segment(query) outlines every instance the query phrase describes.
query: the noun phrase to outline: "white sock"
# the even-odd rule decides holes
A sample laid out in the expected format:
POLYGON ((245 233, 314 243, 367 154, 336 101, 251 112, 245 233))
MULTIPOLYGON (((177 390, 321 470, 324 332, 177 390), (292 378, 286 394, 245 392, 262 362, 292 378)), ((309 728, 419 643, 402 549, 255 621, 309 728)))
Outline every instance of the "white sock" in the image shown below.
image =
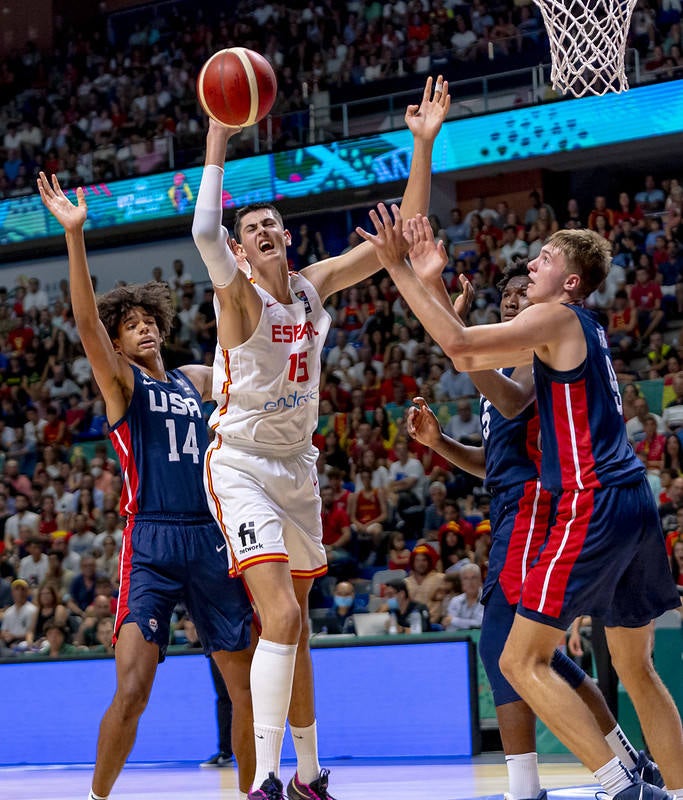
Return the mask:
POLYGON ((237 800, 248 800, 248 794, 240 791, 238 787, 236 798, 237 796, 237 800))
POLYGON ((95 794, 93 790, 91 788, 89 795, 88 800, 108 800, 108 796, 102 796, 95 794))
POLYGON ((634 783, 633 777, 621 761, 616 756, 608 762, 594 773, 596 779, 602 786, 607 794, 613 797, 616 794, 634 783))
POLYGON ((541 791, 540 780, 538 772, 537 752, 509 755, 505 757, 510 791, 513 800, 524 800, 535 799, 541 791))
POLYGON ((317 733, 317 724, 315 720, 310 726, 303 728, 294 727, 290 723, 290 729, 292 736, 297 757, 297 772, 299 780, 305 784, 309 784, 318 779, 321 770, 318 758, 317 733))
POLYGON ((286 718, 290 702, 297 646, 282 644, 260 639, 256 648, 252 662, 250 675, 254 720, 256 760, 256 768, 253 786, 258 789, 272 771, 278 777, 281 750, 286 718))
POLYGON ((615 754, 627 768, 631 770, 635 768, 638 757, 638 753, 634 748, 623 731, 618 724, 613 730, 605 736, 605 740, 615 754))

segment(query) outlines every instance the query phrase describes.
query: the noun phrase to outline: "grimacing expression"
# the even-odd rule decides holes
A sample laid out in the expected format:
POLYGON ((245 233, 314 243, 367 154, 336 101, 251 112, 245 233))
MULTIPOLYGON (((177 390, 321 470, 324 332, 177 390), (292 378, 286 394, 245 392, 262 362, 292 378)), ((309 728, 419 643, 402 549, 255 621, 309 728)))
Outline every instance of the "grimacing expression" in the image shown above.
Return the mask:
POLYGON ((248 212, 242 217, 240 227, 240 245, 249 263, 254 267, 266 264, 273 260, 280 264, 283 258, 286 264, 286 249, 291 243, 291 234, 282 225, 271 209, 266 208, 248 212))

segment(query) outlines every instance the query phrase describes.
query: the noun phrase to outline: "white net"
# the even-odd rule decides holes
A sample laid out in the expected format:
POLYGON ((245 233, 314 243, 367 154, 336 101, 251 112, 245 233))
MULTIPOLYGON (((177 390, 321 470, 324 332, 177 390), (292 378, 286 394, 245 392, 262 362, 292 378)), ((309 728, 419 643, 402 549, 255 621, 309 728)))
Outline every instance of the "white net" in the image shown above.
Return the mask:
POLYGON ((638 0, 533 0, 540 8, 549 37, 552 60, 551 82, 554 89, 580 97, 588 94, 603 95, 610 91, 619 93, 628 89, 628 82, 625 72, 625 50, 632 12, 638 0))

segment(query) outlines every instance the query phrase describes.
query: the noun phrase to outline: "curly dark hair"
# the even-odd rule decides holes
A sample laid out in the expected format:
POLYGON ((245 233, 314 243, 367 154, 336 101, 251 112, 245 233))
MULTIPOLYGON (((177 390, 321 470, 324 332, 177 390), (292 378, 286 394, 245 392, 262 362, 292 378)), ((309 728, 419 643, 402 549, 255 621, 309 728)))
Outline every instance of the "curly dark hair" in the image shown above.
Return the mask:
POLYGON ((528 261, 525 257, 517 256, 513 257, 503 271, 502 276, 496 285, 497 290, 502 293, 510 280, 516 277, 529 277, 527 265, 528 261))
POLYGON ((280 225, 284 228, 284 224, 282 216, 276 207, 270 203, 264 202, 257 202, 239 208, 236 213, 233 224, 234 236, 237 242, 241 244, 241 226, 242 218, 248 213, 264 209, 268 209, 272 211, 275 218, 279 221, 280 225))
POLYGON ((154 317, 162 339, 166 338, 171 331, 175 313, 169 287, 164 283, 152 281, 143 284, 132 284, 116 287, 98 298, 97 304, 99 316, 111 340, 115 340, 119 335, 119 327, 121 322, 134 308, 138 307, 154 317))

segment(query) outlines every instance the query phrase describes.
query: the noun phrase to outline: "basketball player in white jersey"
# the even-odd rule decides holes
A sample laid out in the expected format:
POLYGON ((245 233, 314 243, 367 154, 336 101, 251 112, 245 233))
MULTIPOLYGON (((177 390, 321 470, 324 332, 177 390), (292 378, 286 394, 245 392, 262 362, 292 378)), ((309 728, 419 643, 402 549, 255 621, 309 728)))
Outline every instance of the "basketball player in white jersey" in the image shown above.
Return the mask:
MULTIPOLYGON (((257 768, 249 800, 282 800, 284 789, 279 777, 280 751, 288 716, 297 755, 297 770, 286 790, 290 800, 333 800, 328 792, 328 771, 319 769, 312 670, 309 646, 308 597, 314 578, 328 571, 323 544, 313 434, 317 428, 320 358, 331 320, 323 307, 327 297, 374 274, 380 267, 372 245, 364 243, 342 255, 317 262, 296 273, 288 272, 287 249, 292 239, 275 207, 261 203, 238 210, 235 221, 236 254, 231 251, 228 232, 222 225, 222 181, 227 141, 240 130, 209 122, 205 165, 194 216, 193 236, 214 285, 218 324, 218 341, 214 366, 214 397, 218 405, 210 422, 217 433, 205 459, 205 481, 210 507, 231 546, 234 570, 243 573, 262 622, 262 634, 255 652, 251 674, 257 768), (238 267, 235 255, 247 259, 251 269, 251 280, 238 267)), ((428 77, 421 104, 408 106, 405 119, 414 139, 413 158, 403 204, 404 214, 426 213, 429 200, 432 146, 450 106, 447 83, 439 77, 432 93, 432 79, 428 77)))

